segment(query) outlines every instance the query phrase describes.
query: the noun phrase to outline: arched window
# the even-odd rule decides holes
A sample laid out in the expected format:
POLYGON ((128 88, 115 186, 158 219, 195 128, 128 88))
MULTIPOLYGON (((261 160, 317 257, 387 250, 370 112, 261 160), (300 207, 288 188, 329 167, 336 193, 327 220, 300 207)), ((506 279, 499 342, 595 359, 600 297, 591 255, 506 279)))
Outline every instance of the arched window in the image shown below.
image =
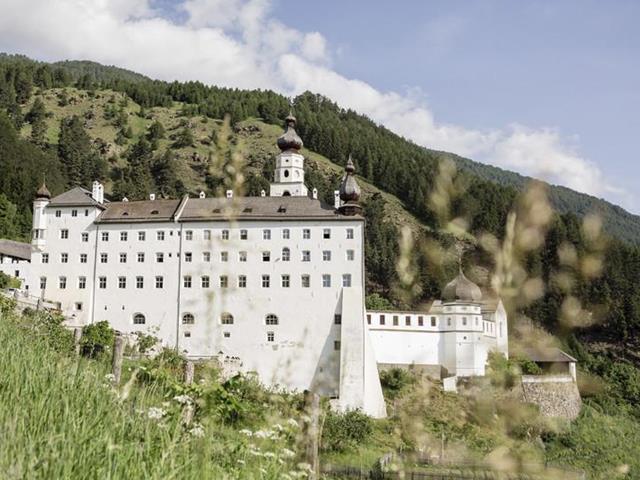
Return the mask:
POLYGON ((185 313, 182 318, 182 323, 186 325, 194 324, 195 322, 194 315, 190 313, 185 313))
POLYGON ((233 315, 227 312, 223 312, 220 317, 221 321, 221 324, 226 325, 230 325, 234 323, 234 319, 233 315))
POLYGON ((135 325, 139 325, 147 323, 144 315, 140 313, 136 313, 133 318, 133 322, 135 325))
POLYGON ((265 321, 266 325, 278 325, 279 323, 278 317, 274 314, 268 314, 267 316, 266 314, 265 321))
POLYGON ((284 176, 285 178, 289 177, 289 170, 285 170, 284 172, 284 176))
POLYGON ((288 191, 284 191, 282 195, 283 196, 291 196, 291 193, 288 191))
POLYGON ((288 247, 284 247, 282 250, 282 261, 290 261, 290 250, 288 247))

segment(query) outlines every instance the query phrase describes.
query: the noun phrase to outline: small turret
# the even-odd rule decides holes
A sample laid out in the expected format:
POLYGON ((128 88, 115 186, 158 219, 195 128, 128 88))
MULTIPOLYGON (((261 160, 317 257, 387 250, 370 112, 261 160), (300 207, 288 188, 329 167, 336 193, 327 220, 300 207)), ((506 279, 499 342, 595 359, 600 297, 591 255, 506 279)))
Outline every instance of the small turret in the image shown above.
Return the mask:
POLYGON ((302 140, 298 135, 295 129, 296 122, 296 118, 291 113, 285 118, 286 129, 285 133, 277 138, 277 144, 281 151, 283 152, 292 150, 296 152, 302 148, 303 144, 302 140))
POLYGON ((47 224, 46 213, 46 208, 50 201, 51 195, 43 179, 43 183, 37 191, 33 204, 32 233, 32 245, 37 248, 40 249, 44 247, 46 243, 46 233, 47 224))
POLYGON ((342 180, 339 191, 340 200, 343 202, 339 209, 340 213, 344 215, 356 215, 362 213, 362 208, 358 202, 361 194, 361 190, 354 175, 355 171, 355 167, 350 154, 350 156, 345 167, 345 174, 342 180))
POLYGON ((51 194, 46 186, 46 184, 44 180, 43 182, 39 189, 37 190, 36 195, 36 199, 47 199, 47 200, 51 198, 51 194))

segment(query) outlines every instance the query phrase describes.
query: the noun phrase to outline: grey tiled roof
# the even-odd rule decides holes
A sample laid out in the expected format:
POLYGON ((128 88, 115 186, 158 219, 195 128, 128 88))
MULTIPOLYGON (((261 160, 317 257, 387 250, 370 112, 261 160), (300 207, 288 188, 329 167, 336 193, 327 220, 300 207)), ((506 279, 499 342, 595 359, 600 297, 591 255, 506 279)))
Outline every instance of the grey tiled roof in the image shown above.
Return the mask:
POLYGON ((76 187, 51 199, 49 206, 103 206, 91 197, 91 192, 81 187, 76 187))
POLYGON ((4 239, 0 239, 0 254, 8 256, 25 260, 30 260, 31 256, 31 244, 25 243, 9 240, 4 239))
POLYGON ((99 216, 95 222, 99 223, 145 222, 163 222, 172 220, 177 209, 180 204, 180 200, 167 200, 160 199, 156 200, 135 201, 123 202, 112 202, 106 205, 106 209, 99 216))
POLYGON ((532 361, 543 363, 562 363, 577 362, 577 360, 558 348, 552 347, 537 348, 533 347, 534 348, 524 348, 523 351, 532 361))
POLYGON ((189 199, 180 215, 179 221, 221 220, 228 219, 240 220, 281 219, 288 219, 349 220, 355 217, 346 217, 336 212, 334 208, 323 203, 319 200, 306 197, 238 197, 233 199, 221 198, 189 199))

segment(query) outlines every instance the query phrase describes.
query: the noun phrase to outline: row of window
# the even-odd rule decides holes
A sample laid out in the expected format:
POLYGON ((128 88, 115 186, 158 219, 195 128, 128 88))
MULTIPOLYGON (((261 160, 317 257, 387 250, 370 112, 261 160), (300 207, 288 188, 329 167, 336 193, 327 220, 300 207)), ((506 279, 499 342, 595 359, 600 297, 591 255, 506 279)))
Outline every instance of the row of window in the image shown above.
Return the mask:
MULTIPOLYGON (((288 247, 284 247, 281 252, 280 260, 287 262, 291 260, 291 252, 288 247)), ((301 262, 311 262, 311 251, 303 250, 301 253, 301 262)), ((322 253, 322 261, 331 261, 333 253, 329 250, 325 250, 322 253)), ((246 251, 240 251, 238 254, 238 262, 247 262, 248 256, 246 251)), ((346 261, 352 261, 355 259, 355 251, 350 249, 346 251, 346 261)), ((220 262, 229 262, 229 252, 223 250, 220 254, 220 262)), ((262 254, 262 262, 271 262, 271 251, 264 251, 262 254)), ((165 258, 165 252, 156 252, 156 263, 163 263, 165 258)), ((202 262, 211 262, 211 252, 202 252, 202 262)), ((69 253, 60 253, 60 263, 69 263, 69 253)), ((194 261, 192 252, 184 252, 184 259, 186 263, 194 261)), ((128 254, 122 251, 119 255, 119 263, 127 263, 128 254)), ((108 253, 102 252, 100 255, 100 263, 104 264, 108 263, 108 253)), ((145 253, 140 251, 137 255, 137 262, 142 264, 145 260, 145 253)), ((41 263, 49 263, 49 254, 44 252, 41 256, 41 263)), ((79 255, 80 263, 87 263, 87 253, 83 253, 79 255)))
MULTIPOLYGON (((300 277, 300 286, 304 288, 311 288, 311 276, 303 273, 300 277)), ((280 276, 280 284, 282 288, 287 288, 291 287, 291 277, 288 273, 280 276)), ((192 288, 195 282, 193 277, 189 275, 184 275, 182 284, 184 288, 192 288)), ((221 275, 218 279, 218 286, 221 288, 228 288, 230 284, 228 275, 221 275)), ((204 275, 200 277, 200 284, 201 288, 210 288, 212 284, 210 276, 204 275)), ((243 275, 237 276, 237 288, 246 288, 248 283, 247 276, 243 275)), ((264 288, 271 288, 271 275, 261 275, 261 286, 264 288)), ((351 274, 342 274, 342 287, 351 287, 352 283, 352 278, 351 274)), ((118 288, 123 289, 127 288, 128 281, 126 276, 117 276, 117 282, 118 288)), ((332 283, 332 279, 330 274, 322 274, 322 287, 331 287, 332 283)), ((68 280, 66 276, 58 276, 58 289, 66 289, 68 284, 68 280)), ((77 285, 78 289, 85 289, 87 286, 87 276, 80 276, 77 280, 77 285)), ((135 286, 138 290, 144 288, 145 281, 143 276, 135 276, 135 286)), ((164 288, 164 276, 155 276, 155 288, 161 289, 164 288)), ((98 287, 101 289, 107 289, 107 276, 100 276, 98 279, 98 287)), ((43 290, 47 288, 47 277, 40 277, 40 289, 43 290)))
MULTIPOLYGON (((78 215, 78 210, 76 209, 72 209, 71 214, 72 217, 77 217, 78 215)), ((62 211, 60 210, 56 210, 55 213, 55 217, 60 218, 62 214, 62 211)), ((84 210, 84 215, 85 217, 89 215, 89 210, 87 209, 84 210)))
MULTIPOLYGON (((238 237, 241 240, 248 240, 250 232, 246 229, 240 229, 238 237)), ((184 230, 184 240, 189 241, 194 239, 194 230, 184 230)), ((262 240, 271 240, 271 229, 262 229, 262 240)), ((311 239, 311 229, 306 228, 302 230, 302 239, 311 239)), ((230 240, 230 230, 221 230, 220 237, 223 240, 230 240)), ((129 234, 126 230, 119 233, 120 241, 128 242, 129 234)), ((65 228, 60 230, 60 239, 69 239, 69 230, 65 228)), ((347 239, 354 239, 354 228, 347 228, 345 234, 347 239)), ((212 240, 212 234, 211 230, 203 230, 203 240, 212 240)), ((165 241, 165 231, 156 231, 156 239, 159 241, 165 241)), ((331 239, 331 229, 326 227, 323 231, 323 239, 331 239)), ((290 229, 283 229, 281 232, 283 239, 291 239, 290 229)), ((146 231, 138 231, 137 234, 138 241, 146 241, 146 231)), ((101 232, 101 241, 108 242, 110 238, 110 232, 101 232)), ((81 236, 82 242, 88 242, 88 232, 82 232, 81 236)), ((169 235, 173 236, 173 231, 169 231, 169 235)), ((178 231, 178 237, 181 231, 178 231)))
MULTIPOLYGON (((400 315, 391 315, 392 321, 392 326, 399 326, 400 322, 400 315)), ((412 326, 412 317, 409 315, 404 315, 404 326, 412 326)), ((380 314, 378 320, 378 324, 383 326, 386 325, 386 314, 380 314)), ((437 327, 437 317, 431 315, 430 320, 430 327, 437 327)), ((425 322, 423 316, 419 315, 417 318, 418 326, 424 326, 425 322)), ((372 325, 372 315, 367 313, 367 324, 372 325)), ((469 323, 467 317, 462 317, 462 325, 465 326, 469 323)), ((447 326, 452 326, 452 318, 447 316, 447 326)), ((477 327, 479 324, 479 317, 475 317, 475 323, 477 327)))

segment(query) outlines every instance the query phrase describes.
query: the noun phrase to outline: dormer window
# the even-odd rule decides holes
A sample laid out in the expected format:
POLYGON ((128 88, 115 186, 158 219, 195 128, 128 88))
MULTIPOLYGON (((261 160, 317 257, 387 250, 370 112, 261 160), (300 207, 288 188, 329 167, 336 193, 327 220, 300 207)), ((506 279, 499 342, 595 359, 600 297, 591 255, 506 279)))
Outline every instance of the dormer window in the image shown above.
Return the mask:
POLYGON ((151 215, 155 215, 159 214, 159 211, 157 210, 152 210, 151 213, 151 215))

